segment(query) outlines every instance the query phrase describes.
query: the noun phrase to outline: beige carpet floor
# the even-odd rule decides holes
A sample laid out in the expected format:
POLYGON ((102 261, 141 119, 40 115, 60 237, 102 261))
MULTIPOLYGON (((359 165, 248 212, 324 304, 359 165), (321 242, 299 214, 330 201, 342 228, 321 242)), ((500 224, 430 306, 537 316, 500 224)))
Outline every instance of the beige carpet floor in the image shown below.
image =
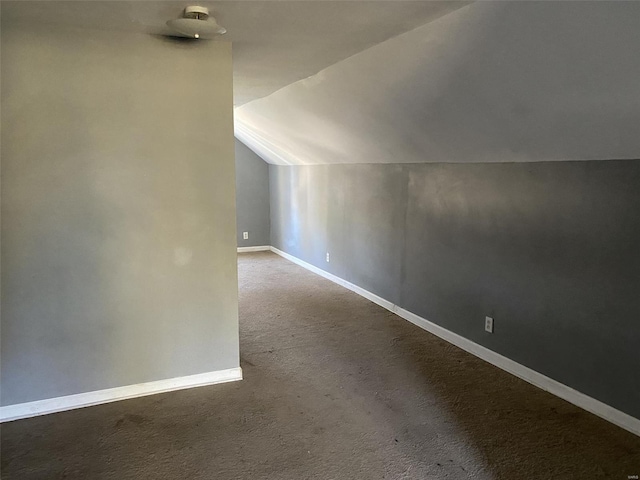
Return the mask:
POLYGON ((192 389, 119 402, 3 424, 1 433, 2 479, 416 479, 500 479, 511 480, 592 479, 607 478, 623 480, 640 473, 640 438, 534 387, 454 347, 360 297, 269 252, 239 255, 241 352, 244 381, 192 389))

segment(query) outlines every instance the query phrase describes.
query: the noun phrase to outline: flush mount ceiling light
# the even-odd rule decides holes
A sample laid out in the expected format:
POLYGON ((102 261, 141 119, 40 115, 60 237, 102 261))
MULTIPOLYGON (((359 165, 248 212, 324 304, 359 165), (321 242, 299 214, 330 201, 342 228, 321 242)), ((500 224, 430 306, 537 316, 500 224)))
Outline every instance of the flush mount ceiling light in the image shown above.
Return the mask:
POLYGON ((226 33, 226 29, 217 24, 214 17, 209 18, 209 12, 208 8, 199 6, 187 6, 184 11, 182 18, 167 21, 167 26, 180 35, 185 37, 207 39, 226 33))

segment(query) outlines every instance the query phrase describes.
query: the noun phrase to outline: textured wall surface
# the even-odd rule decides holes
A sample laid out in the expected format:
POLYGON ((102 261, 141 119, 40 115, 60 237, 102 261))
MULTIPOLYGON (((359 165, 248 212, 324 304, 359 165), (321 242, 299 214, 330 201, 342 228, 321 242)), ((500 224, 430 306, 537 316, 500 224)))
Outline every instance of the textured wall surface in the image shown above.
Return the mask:
POLYGON ((229 368, 239 366, 238 342, 231 47, 229 43, 186 43, 145 35, 47 28, 18 28, 2 23, 2 404, 6 405, 229 368))
POLYGON ((479 1, 455 11, 421 27, 377 45, 332 66, 311 77, 235 110, 236 136, 272 164, 476 162, 506 162, 635 159, 640 157, 640 56, 637 52, 640 41, 640 2, 504 2, 479 1))
POLYGON ((272 245, 351 282, 429 320, 640 419, 640 359, 638 355, 640 306, 640 161, 605 161, 601 162, 566 162, 461 164, 270 166, 272 245), (484 333, 484 315, 495 317, 495 334, 484 333), (326 251, 330 253, 330 264, 325 261, 326 251))
POLYGON ((238 247, 259 246, 270 245, 270 216, 269 175, 268 164, 242 143, 236 139, 235 144, 236 179, 237 227, 237 243, 238 247), (249 232, 248 240, 243 240, 243 232, 249 232))

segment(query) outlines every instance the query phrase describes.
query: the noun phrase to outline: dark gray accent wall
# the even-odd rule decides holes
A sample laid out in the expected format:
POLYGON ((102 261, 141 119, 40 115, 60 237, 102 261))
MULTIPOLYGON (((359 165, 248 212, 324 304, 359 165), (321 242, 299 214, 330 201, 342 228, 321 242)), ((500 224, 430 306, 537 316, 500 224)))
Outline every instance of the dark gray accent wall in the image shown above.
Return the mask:
POLYGON ((454 332, 631 415, 640 419, 640 216, 640 161, 610 161, 474 164, 329 165, 287 167, 270 165, 271 193, 272 245, 353 283, 454 332), (495 317, 495 333, 484 333, 484 316, 495 317))
POLYGON ((268 164, 236 138, 235 145, 236 179, 236 204, 237 226, 237 245, 241 247, 270 245, 270 218, 269 173, 268 164), (249 240, 243 240, 243 232, 249 232, 249 240))

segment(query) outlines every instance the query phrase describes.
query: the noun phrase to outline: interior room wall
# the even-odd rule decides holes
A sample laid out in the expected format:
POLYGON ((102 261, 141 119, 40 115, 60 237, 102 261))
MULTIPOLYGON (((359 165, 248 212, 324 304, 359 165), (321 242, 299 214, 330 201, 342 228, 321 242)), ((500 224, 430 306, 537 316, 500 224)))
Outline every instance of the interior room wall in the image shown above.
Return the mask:
POLYGON ((270 245, 270 218, 269 173, 268 164, 240 141, 235 140, 236 181, 237 229, 237 247, 266 246, 270 245), (249 238, 245 240, 242 232, 247 232, 249 238))
POLYGON ((188 42, 141 34, 2 23, 1 45, 2 119, 2 406, 72 394, 239 367, 238 340, 235 193, 231 44, 223 42, 188 42))
POLYGON ((640 317, 640 212, 640 161, 448 164, 270 166, 271 191, 272 245, 377 295, 409 311, 635 417, 640 419, 640 359, 637 353, 640 336, 637 322, 640 317), (484 316, 494 317, 494 334, 484 332, 484 316))

